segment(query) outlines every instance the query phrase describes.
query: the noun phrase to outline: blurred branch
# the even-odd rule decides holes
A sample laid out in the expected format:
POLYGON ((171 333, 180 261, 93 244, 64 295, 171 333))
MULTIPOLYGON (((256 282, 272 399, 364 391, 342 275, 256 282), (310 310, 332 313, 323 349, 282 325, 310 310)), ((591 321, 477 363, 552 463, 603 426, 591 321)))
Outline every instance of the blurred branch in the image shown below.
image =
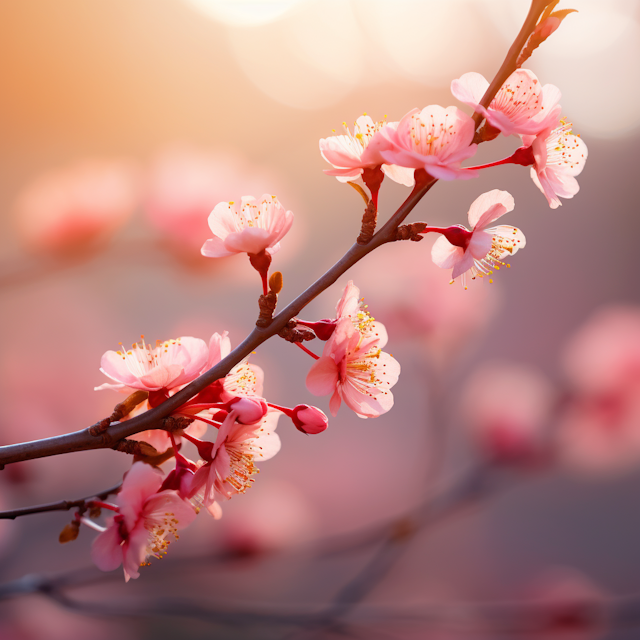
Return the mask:
POLYGON ((74 508, 80 508, 84 507, 86 502, 96 498, 100 500, 106 499, 109 495, 117 493, 122 484, 121 482, 102 492, 85 497, 77 500, 71 501, 66 500, 10 510, 0 511, 0 519, 14 519, 21 516, 52 511, 68 511, 74 508))

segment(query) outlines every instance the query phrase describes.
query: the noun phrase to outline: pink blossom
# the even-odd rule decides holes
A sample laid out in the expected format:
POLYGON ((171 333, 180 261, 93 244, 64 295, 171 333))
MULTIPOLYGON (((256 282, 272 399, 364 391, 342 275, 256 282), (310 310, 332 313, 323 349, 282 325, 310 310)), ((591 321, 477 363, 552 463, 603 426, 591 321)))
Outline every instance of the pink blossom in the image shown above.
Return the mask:
POLYGON ((319 144, 321 154, 326 161, 333 165, 334 169, 325 170, 326 174, 334 176, 341 182, 353 181, 361 176, 366 169, 374 169, 378 167, 394 181, 407 186, 413 186, 414 182, 412 169, 386 164, 380 154, 380 150, 389 147, 388 140, 378 133, 384 128, 388 127, 393 130, 398 126, 397 122, 388 123, 383 121, 375 122, 366 114, 357 119, 352 134, 344 122, 345 134, 328 137, 320 140, 319 144))
POLYGON ((472 143, 475 131, 475 124, 472 119, 456 107, 443 108, 437 105, 430 105, 421 110, 414 109, 401 119, 396 129, 386 128, 381 131, 390 143, 390 149, 381 149, 380 154, 387 163, 415 169, 421 168, 437 179, 448 180, 473 178, 477 176, 477 172, 460 168, 461 162, 475 154, 477 145, 472 143))
POLYGON ((190 337, 182 337, 175 340, 158 341, 155 349, 145 343, 143 338, 141 344, 136 343, 129 350, 107 351, 102 357, 100 371, 118 384, 106 383, 95 389, 100 390, 107 388, 118 389, 137 389, 149 391, 170 390, 190 382, 200 374, 209 358, 209 349, 203 340, 190 337))
POLYGON ((424 232, 435 231, 442 233, 432 247, 432 260, 438 266, 445 269, 452 268, 452 281, 462 275, 462 284, 466 287, 466 273, 470 271, 472 279, 493 274, 493 268, 497 269, 506 264, 502 261, 506 256, 515 254, 517 250, 525 246, 525 237, 519 229, 504 225, 493 227, 487 226, 514 208, 514 199, 507 191, 493 190, 480 195, 471 205, 468 214, 471 232, 461 225, 445 229, 427 228, 424 232))
POLYGON ((550 131, 546 130, 535 136, 523 136, 524 147, 531 147, 533 158, 533 165, 531 169, 531 178, 547 198, 550 208, 555 209, 562 204, 559 198, 572 198, 579 190, 579 185, 575 177, 581 173, 584 167, 588 153, 586 145, 580 137, 571 133, 572 124, 562 120, 561 126, 550 131))
POLYGON ((594 314, 569 342, 563 355, 563 364, 570 390, 569 400, 561 417, 557 437, 557 445, 561 461, 576 472, 606 474, 636 468, 640 463, 640 345, 640 308, 631 306, 618 306, 603 309, 594 314))
POLYGON ((356 327, 351 317, 345 317, 338 321, 334 332, 325 345, 322 356, 314 363, 306 379, 307 387, 311 393, 318 396, 332 394, 330 402, 330 411, 335 417, 342 400, 361 418, 376 417, 388 411, 393 405, 393 396, 389 389, 397 382, 400 371, 400 365, 393 357, 381 350, 387 340, 386 331, 381 323, 373 321, 369 316, 356 327))
POLYGON ((205 462, 201 464, 194 476, 190 493, 193 500, 203 505, 216 519, 222 516, 220 501, 229 499, 239 493, 244 493, 254 482, 253 476, 259 472, 253 461, 270 459, 279 451, 281 444, 275 430, 280 411, 269 411, 260 422, 250 425, 239 424, 236 420, 237 415, 233 410, 225 419, 218 432, 215 443, 211 448, 211 454, 200 449, 200 454, 205 457, 205 462))
POLYGON ((134 166, 127 162, 118 161, 88 160, 78 164, 44 174, 30 184, 19 194, 14 207, 19 233, 27 245, 34 250, 58 255, 95 249, 96 243, 108 240, 133 214, 138 201, 137 172, 134 166))
POLYGON ((192 256, 193 250, 199 250, 208 233, 207 217, 218 202, 233 195, 241 188, 260 193, 269 184, 273 184, 274 178, 258 168, 249 165, 234 155, 217 153, 181 145, 176 145, 162 151, 153 161, 146 182, 143 203, 144 212, 148 220, 170 243, 172 248, 179 251, 178 256, 192 256))
POLYGON ((480 102, 490 83, 480 74, 473 72, 467 73, 451 83, 451 91, 456 98, 484 116, 489 124, 498 129, 505 135, 534 135, 555 125, 559 121, 561 107, 558 103, 561 95, 557 87, 548 84, 542 87, 534 73, 524 69, 517 69, 506 81, 498 91, 488 108, 481 107, 480 102))
POLYGON ((177 531, 189 525, 196 518, 196 512, 189 503, 181 499, 175 491, 158 491, 162 483, 162 476, 159 471, 141 462, 136 462, 125 477, 122 487, 115 501, 118 511, 117 515, 110 521, 106 529, 94 540, 91 553, 93 562, 103 571, 112 571, 122 564, 126 581, 139 577, 139 567, 144 565, 149 556, 160 558, 166 554, 170 541, 165 538, 170 534, 177 538, 177 531))
POLYGON ((250 196, 243 196, 240 203, 232 201, 219 203, 210 214, 208 221, 214 237, 206 241, 202 247, 202 254, 208 257, 217 258, 229 256, 238 253, 259 254, 264 251, 270 254, 276 253, 280 247, 279 242, 289 230, 293 222, 293 213, 284 209, 275 196, 264 194, 260 202, 250 196))
POLYGON ((465 418, 473 437, 484 453, 497 462, 534 463, 542 461, 547 454, 548 444, 547 431, 554 397, 551 385, 544 377, 532 369, 505 362, 495 362, 481 367, 474 372, 463 390, 461 401, 465 418))

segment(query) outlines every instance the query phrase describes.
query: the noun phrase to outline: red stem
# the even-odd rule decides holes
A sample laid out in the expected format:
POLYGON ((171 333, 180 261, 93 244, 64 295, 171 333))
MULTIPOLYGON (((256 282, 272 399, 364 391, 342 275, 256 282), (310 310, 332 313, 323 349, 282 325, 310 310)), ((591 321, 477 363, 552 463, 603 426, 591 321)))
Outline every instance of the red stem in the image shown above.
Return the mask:
POLYGON ((311 351, 305 346, 301 343, 299 342, 295 342, 296 345, 305 352, 312 357, 317 360, 321 357, 317 355, 311 351))

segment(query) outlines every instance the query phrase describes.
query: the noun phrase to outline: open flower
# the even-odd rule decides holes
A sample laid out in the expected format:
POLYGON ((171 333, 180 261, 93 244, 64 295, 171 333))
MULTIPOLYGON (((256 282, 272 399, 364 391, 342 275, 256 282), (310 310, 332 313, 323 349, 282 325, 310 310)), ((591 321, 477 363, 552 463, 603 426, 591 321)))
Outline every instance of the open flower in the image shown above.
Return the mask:
POLYGON ((143 335, 141 344, 135 343, 129 350, 108 351, 102 356, 100 371, 117 383, 106 383, 95 389, 100 390, 108 388, 128 391, 134 389, 150 391, 170 390, 190 382, 198 376, 209 359, 209 349, 203 340, 191 337, 183 337, 162 342, 157 341, 155 349, 145 343, 143 335))
POLYGON ((456 98, 484 116, 488 123, 506 135, 534 135, 558 123, 561 108, 558 103, 561 96, 559 88, 549 84, 541 87, 537 77, 530 70, 518 69, 509 77, 498 91, 488 108, 481 106, 480 102, 490 83, 479 73, 471 72, 463 75, 451 83, 451 91, 456 98))
POLYGON ((381 131, 390 143, 390 148, 380 150, 380 154, 387 163, 415 169, 421 168, 437 179, 448 180, 473 178, 477 176, 477 172, 461 168, 461 162, 475 154, 477 145, 472 143, 475 131, 475 122, 458 108, 451 106, 446 109, 438 105, 430 105, 421 110, 414 109, 401 119, 396 129, 386 128, 381 131))
POLYGON ((489 275, 504 265, 503 259, 525 246, 526 240, 521 231, 514 227, 504 225, 489 227, 491 223, 514 208, 514 199, 507 191, 493 190, 479 196, 471 205, 468 215, 471 231, 460 225, 443 229, 425 229, 425 233, 431 231, 437 231, 443 234, 437 239, 432 248, 432 259, 437 266, 447 269, 452 268, 452 281, 462 275, 462 282, 466 289, 466 273, 470 271, 472 279, 489 275))
POLYGON ((400 371, 400 365, 393 357, 381 350, 387 340, 386 331, 381 323, 373 321, 370 317, 356 326, 351 317, 344 317, 338 321, 334 332, 325 345, 322 356, 314 363, 306 379, 306 385, 311 393, 318 396, 332 394, 330 402, 330 411, 335 417, 342 400, 361 418, 377 417, 388 411, 393 405, 394 400, 390 388, 397 382, 400 371))
POLYGON ((275 432, 280 411, 269 411, 259 423, 249 425, 241 424, 236 421, 237 414, 232 410, 225 419, 218 432, 215 443, 211 448, 210 454, 199 447, 200 453, 205 459, 196 472, 193 479, 190 494, 196 503, 202 504, 215 518, 220 518, 222 514, 219 500, 227 500, 236 494, 245 492, 254 482, 253 475, 259 472, 254 463, 258 460, 266 460, 274 456, 280 449, 281 444, 279 437, 275 432))
POLYGON ((139 577, 139 567, 144 565, 149 556, 159 558, 165 555, 170 541, 166 538, 170 534, 177 538, 177 531, 185 527, 195 519, 197 513, 190 504, 179 497, 175 491, 158 491, 162 483, 162 476, 159 471, 141 462, 137 462, 130 469, 116 498, 117 514, 109 523, 106 529, 94 540, 91 553, 93 562, 103 571, 112 571, 122 564, 126 581, 139 577))
POLYGON ((232 201, 219 203, 210 214, 208 221, 214 237, 205 242, 201 250, 203 255, 214 258, 226 257, 238 253, 258 254, 265 250, 272 255, 280 249, 279 242, 289 230, 293 222, 293 212, 285 210, 275 196, 264 194, 260 202, 251 196, 243 196, 240 203, 232 201))
POLYGON ((579 185, 575 177, 582 172, 588 155, 587 146, 581 138, 571 133, 572 124, 562 120, 562 125, 550 131, 546 130, 535 136, 523 136, 524 147, 531 147, 533 158, 533 165, 531 169, 531 177, 534 182, 547 198, 550 208, 555 209, 562 204, 559 198, 572 198, 579 190, 579 185))
POLYGON ((383 121, 375 122, 366 114, 357 119, 352 134, 344 122, 345 134, 328 137, 320 140, 319 144, 321 154, 326 161, 333 165, 334 169, 325 170, 326 174, 334 176, 341 182, 353 181, 360 177, 366 169, 374 169, 378 167, 393 180, 406 186, 414 186, 413 169, 386 164, 380 153, 380 149, 389 147, 388 140, 378 133, 385 127, 395 129, 399 123, 395 122, 388 123, 383 121))

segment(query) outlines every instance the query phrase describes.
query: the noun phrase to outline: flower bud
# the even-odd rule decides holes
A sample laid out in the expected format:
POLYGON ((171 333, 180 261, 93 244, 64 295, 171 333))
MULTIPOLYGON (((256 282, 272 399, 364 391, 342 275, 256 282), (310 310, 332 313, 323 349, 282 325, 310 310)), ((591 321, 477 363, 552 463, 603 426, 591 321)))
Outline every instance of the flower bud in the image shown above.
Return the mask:
POLYGON ((322 432, 328 428, 328 418, 321 410, 316 407, 303 404, 295 406, 292 412, 292 420, 297 429, 303 433, 310 434, 317 434, 322 432))
POLYGON ((259 421, 266 415, 268 408, 266 402, 260 398, 256 397, 239 397, 229 403, 230 410, 237 413, 237 421, 242 424, 253 424, 259 421))

